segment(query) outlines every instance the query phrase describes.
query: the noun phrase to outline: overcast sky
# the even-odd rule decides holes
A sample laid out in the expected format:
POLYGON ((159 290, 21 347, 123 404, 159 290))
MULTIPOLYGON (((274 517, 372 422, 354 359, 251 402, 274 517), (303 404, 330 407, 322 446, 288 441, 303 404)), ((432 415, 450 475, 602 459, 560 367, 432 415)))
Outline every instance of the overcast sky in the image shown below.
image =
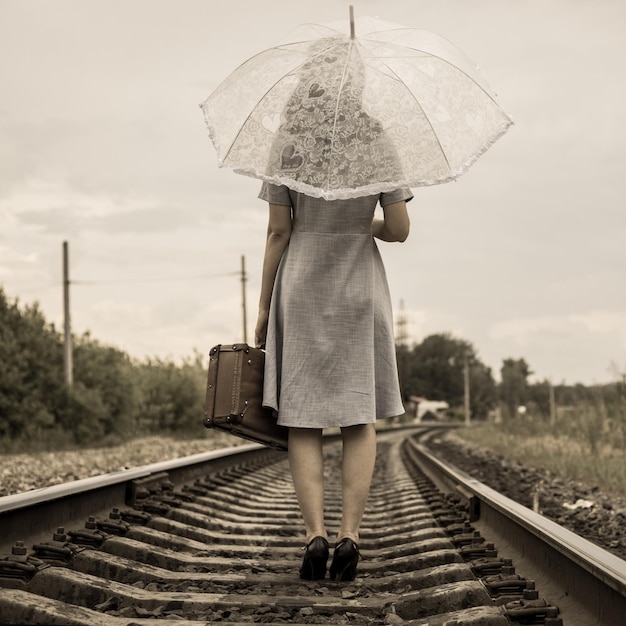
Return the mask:
POLYGON ((248 340, 253 336, 267 216, 267 206, 256 198, 260 182, 219 168, 198 105, 241 61, 278 41, 299 23, 343 20, 351 3, 357 13, 437 32, 453 42, 481 67, 515 125, 457 182, 416 190, 410 209, 413 230, 406 244, 381 244, 397 316, 403 301, 411 341, 446 331, 471 342, 497 379, 503 358, 525 358, 538 379, 589 383, 613 380, 612 364, 626 372, 626 73, 626 3, 619 0, 318 0, 312 3, 277 0, 0 0, 0 283, 10 298, 39 303, 48 320, 62 328, 62 241, 70 245, 72 322, 74 333, 86 332, 133 355, 183 358, 217 343, 243 339, 239 259, 245 254, 247 268, 248 340))

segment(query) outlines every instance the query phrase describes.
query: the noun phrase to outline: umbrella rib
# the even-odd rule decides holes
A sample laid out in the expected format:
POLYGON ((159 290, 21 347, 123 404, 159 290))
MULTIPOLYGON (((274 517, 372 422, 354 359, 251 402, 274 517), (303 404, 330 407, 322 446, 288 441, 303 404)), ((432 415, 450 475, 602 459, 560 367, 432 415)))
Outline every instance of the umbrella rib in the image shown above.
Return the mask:
POLYGON ((427 122, 431 129, 447 165, 450 172, 452 173, 453 169, 447 156, 444 148, 440 141, 438 136, 428 116, 422 106, 419 100, 405 84, 395 71, 383 60, 379 59, 381 62, 405 88, 422 112, 427 122))
POLYGON ((350 58, 353 53, 354 47, 354 43, 352 39, 348 41, 349 47, 338 93, 334 116, 331 142, 329 158, 328 176, 327 181, 327 188, 330 184, 330 173, 331 169, 330 165, 333 159, 333 150, 335 142, 335 135, 339 110, 339 105, 344 85, 350 58))
MULTIPOLYGON (((270 86, 252 109, 240 127, 224 156, 221 162, 225 162, 247 123, 254 113, 259 103, 263 101, 268 95, 285 77, 290 75, 297 71, 304 63, 301 63, 290 70, 287 74, 283 75, 270 86)), ((304 62, 308 62, 311 58, 315 59, 340 44, 336 43, 328 46, 312 57, 306 57, 304 62)), ((265 53, 277 49, 284 49, 284 46, 278 46, 265 50, 264 53, 265 53)), ((257 57, 263 53, 258 53, 257 57)), ((304 55, 307 53, 301 53, 304 55)))
POLYGON ((337 26, 308 23, 293 31, 291 40, 284 39, 243 63, 238 69, 257 59, 240 73, 233 72, 202 105, 211 138, 219 153, 221 144, 224 151, 220 164, 232 167, 236 172, 286 184, 315 197, 353 197, 352 192, 392 185, 416 184, 425 185, 457 179, 514 121, 498 104, 497 97, 479 67, 453 44, 436 34, 368 18, 364 20, 362 30, 356 38, 352 27, 350 37, 337 26), (381 117, 375 137, 381 129, 403 154, 411 171, 393 170, 394 183, 386 178, 364 186, 358 183, 362 171, 344 170, 344 153, 350 159, 354 151, 367 156, 363 174, 373 174, 369 169, 382 148, 376 144, 369 147, 369 137, 353 128, 351 117, 376 120, 376 111, 381 117), (433 168, 420 168, 420 136, 425 137, 433 168), (484 129, 475 128, 466 110, 485 112, 484 129), (374 99, 382 88, 392 100, 384 110, 374 99), (454 135, 456 130, 467 138, 456 152, 454 135), (285 145, 286 141, 297 157, 286 160, 285 145), (337 189, 323 192, 335 184, 333 167, 337 167, 337 189), (313 174, 309 177, 306 150, 313 174), (250 83, 237 83, 251 75, 250 83), (315 138, 314 146, 307 143, 309 138, 315 138), (449 158, 444 144, 451 147, 449 158))
MULTIPOLYGON (((468 78, 475 85, 499 108, 501 107, 493 95, 479 82, 467 72, 462 69, 458 66, 444 58, 438 55, 427 53, 432 57, 438 59, 447 65, 458 71, 468 78)), ((421 50, 417 51, 425 52, 421 50)))
MULTIPOLYGON (((442 62, 464 75, 476 85, 494 104, 500 108, 499 104, 493 95, 473 76, 453 62, 440 55, 432 52, 427 49, 417 48, 410 44, 403 44, 377 39, 371 39, 366 36, 359 38, 362 41, 374 42, 381 45, 387 45, 400 50, 404 48, 429 56, 442 62)), ((474 67, 480 76, 480 69, 470 60, 466 56, 462 51, 455 48, 452 43, 444 39, 449 45, 456 49, 459 54, 466 59, 468 63, 474 67)), ((395 30, 405 30, 413 32, 418 31, 418 29, 407 29, 399 28, 395 30)), ((392 58, 401 58, 406 55, 399 55, 392 58)), ((376 31, 384 34, 391 31, 386 31, 376 31)), ((384 63, 382 56, 377 58, 384 63)), ((371 35, 377 33, 367 33, 371 35)), ((487 80, 481 76, 482 80, 487 80)))

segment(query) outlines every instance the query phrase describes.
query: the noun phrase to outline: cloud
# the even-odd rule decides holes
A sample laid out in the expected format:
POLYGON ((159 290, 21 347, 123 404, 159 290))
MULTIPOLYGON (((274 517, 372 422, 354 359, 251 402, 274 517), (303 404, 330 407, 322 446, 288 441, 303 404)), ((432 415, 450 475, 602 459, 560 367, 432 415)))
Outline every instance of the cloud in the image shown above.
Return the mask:
POLYGON ((14 189, 0 200, 0 210, 14 216, 18 219, 22 219, 31 215, 44 215, 50 212, 63 212, 70 217, 79 219, 107 217, 111 215, 124 214, 130 211, 139 209, 146 210, 154 206, 154 201, 146 198, 139 198, 126 194, 122 197, 118 197, 112 194, 98 193, 86 193, 77 189, 63 179, 48 180, 41 178, 31 178, 18 188, 14 189))
MULTIPOLYGON (((177 360, 191 356, 195 349, 206 355, 212 346, 221 343, 242 340, 242 326, 241 303, 235 288, 230 296, 201 299, 195 298, 193 292, 188 292, 186 296, 177 295, 172 309, 172 303, 166 296, 160 300, 143 303, 104 298, 76 311, 73 320, 74 330, 78 335, 87 330, 100 341, 111 344, 138 358, 149 356, 177 360), (224 317, 224 310, 233 312, 230 316, 224 317), (120 335, 119 328, 124 328, 124 333, 120 335)), ((254 338, 250 335, 255 320, 248 315, 248 341, 252 342, 254 338)))
POLYGON ((621 339, 622 346, 626 350, 626 311, 614 311, 596 310, 583 314, 577 314, 570 316, 572 322, 582 324, 590 333, 611 334, 617 336, 621 339))
POLYGON ((4 236, 8 238, 9 233, 17 235, 17 231, 24 228, 34 232, 68 236, 86 231, 96 231, 104 234, 128 233, 141 234, 175 231, 185 227, 194 228, 206 220, 193 207, 164 205, 155 198, 146 196, 127 194, 120 195, 101 192, 89 192, 74 188, 65 180, 30 179, 18 188, 13 188, 4 198, 0 198, 0 214, 3 224, 4 236))
POLYGON ((581 314, 557 315, 548 315, 513 319, 493 324, 489 334, 494 339, 511 339, 521 347, 526 346, 540 336, 551 334, 561 335, 586 331, 593 334, 610 334, 619 338, 622 344, 626 349, 626 312, 596 310, 581 314))
POLYGON ((33 267, 32 266, 37 263, 37 254, 33 252, 25 253, 13 249, 7 246, 0 244, 0 258, 5 265, 0 265, 0 277, 11 274, 13 271, 10 266, 25 265, 33 267))
MULTIPOLYGON (((249 274, 249 318, 255 317, 268 209, 256 199, 260 182, 219 169, 198 105, 233 68, 304 21, 334 21, 348 15, 333 0, 321 0, 313 9, 305 4, 274 0, 271 11, 262 3, 245 0, 216 14, 212 2, 189 0, 183 12, 169 0, 138 0, 132 3, 5 0, 7 20, 0 21, 1 76, 4 89, 0 112, 0 279, 9 296, 37 297, 50 320, 59 319, 61 304, 61 241, 70 241, 73 322, 78 332, 89 327, 97 338, 127 347, 135 354, 188 354, 191 346, 205 347, 241 336, 238 277, 194 279, 194 275, 236 272, 244 252, 249 274), (190 277, 177 284, 172 276, 190 277)), ((621 311, 626 310, 626 291, 622 288, 626 246, 624 151, 625 142, 624 82, 618 79, 624 63, 623 20, 626 10, 622 0, 481 3, 451 2, 393 3, 369 0, 357 12, 431 30, 449 38, 481 66, 517 124, 455 184, 417 190, 410 206, 413 233, 405 245, 381 245, 395 307, 404 298, 411 342, 440 331, 471 341, 496 373, 503 358, 523 356, 539 374, 590 381, 603 375, 610 360, 625 353, 621 311)))
POLYGON ((489 331, 486 343, 489 352, 499 351, 501 358, 508 356, 526 359, 539 378, 547 377, 557 380, 567 371, 566 381, 570 383, 579 382, 589 384, 608 381, 614 378, 613 363, 619 368, 626 369, 626 362, 623 355, 626 349, 626 311, 594 310, 583 313, 560 315, 546 315, 512 319, 495 323, 489 331))

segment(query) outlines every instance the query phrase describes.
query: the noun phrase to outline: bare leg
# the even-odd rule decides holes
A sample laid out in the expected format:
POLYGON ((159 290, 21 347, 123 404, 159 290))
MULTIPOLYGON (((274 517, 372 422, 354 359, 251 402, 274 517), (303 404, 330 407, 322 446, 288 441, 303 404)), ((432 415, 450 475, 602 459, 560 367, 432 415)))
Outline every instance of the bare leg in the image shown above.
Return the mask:
POLYGON ((307 544, 316 536, 327 538, 324 520, 324 483, 322 437, 322 429, 300 428, 290 428, 289 435, 288 458, 296 494, 305 525, 307 544))
POLYGON ((338 540, 347 537, 358 543, 359 539, 359 529, 369 494, 375 462, 376 450, 376 433, 374 424, 362 424, 341 429, 343 444, 342 477, 342 495, 343 505, 341 526, 337 536, 338 540))

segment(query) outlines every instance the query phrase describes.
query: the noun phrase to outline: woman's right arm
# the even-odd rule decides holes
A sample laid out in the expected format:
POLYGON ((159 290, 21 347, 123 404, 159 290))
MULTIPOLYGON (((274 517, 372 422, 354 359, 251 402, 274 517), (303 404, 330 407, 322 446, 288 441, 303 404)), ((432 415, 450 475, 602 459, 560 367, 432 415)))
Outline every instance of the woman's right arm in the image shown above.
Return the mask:
POLYGON ((262 274, 261 291, 259 303, 259 311, 255 334, 255 345, 262 348, 265 344, 270 303, 278 266, 290 239, 292 226, 291 207, 285 205, 269 204, 269 217, 265 253, 262 274))
POLYGON ((384 241, 391 242, 403 242, 407 239, 410 229, 410 222, 405 200, 382 207, 383 211, 384 219, 374 218, 372 226, 373 236, 384 241))

